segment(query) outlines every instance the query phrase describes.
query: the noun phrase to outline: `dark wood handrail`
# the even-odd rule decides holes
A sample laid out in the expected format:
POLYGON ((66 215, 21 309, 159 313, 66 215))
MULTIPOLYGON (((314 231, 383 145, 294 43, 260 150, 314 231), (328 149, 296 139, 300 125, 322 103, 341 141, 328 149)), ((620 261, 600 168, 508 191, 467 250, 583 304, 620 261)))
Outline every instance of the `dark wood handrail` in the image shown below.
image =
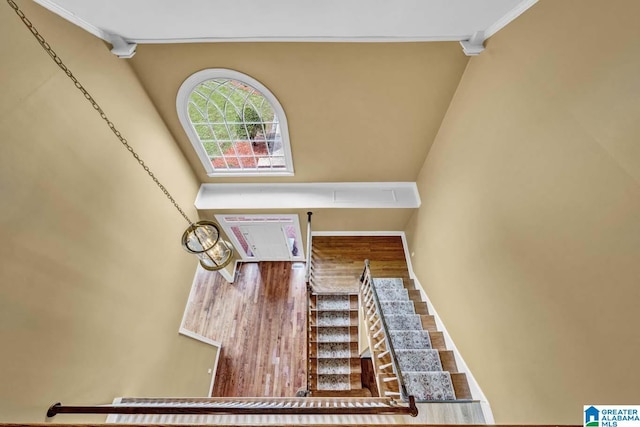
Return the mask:
POLYGON ((129 402, 117 404, 80 406, 68 406, 57 403, 51 406, 47 412, 47 417, 53 417, 58 414, 104 414, 153 415, 158 414, 169 415, 173 414, 180 415, 242 414, 247 415, 263 414, 274 415, 337 415, 341 414, 390 415, 407 414, 415 417, 418 413, 414 398, 410 397, 408 405, 402 405, 393 400, 385 398, 359 398, 355 399, 319 398, 253 398, 165 399, 169 402, 154 404, 145 404, 145 400, 151 402, 155 399, 142 399, 141 403, 129 402))
POLYGON ((310 303, 312 288, 310 281, 311 279, 311 268, 312 246, 312 239, 311 218, 313 213, 309 211, 307 214, 308 218, 307 227, 307 248, 306 275, 305 279, 306 283, 306 339, 306 356, 307 364, 306 387, 306 395, 308 396, 310 392, 311 360, 309 346, 311 330, 310 323, 311 312, 310 303))
POLYGON ((306 314, 306 340, 305 351, 307 364, 306 387, 306 395, 309 396, 310 394, 310 386, 311 370, 312 366, 311 361, 310 347, 311 327, 311 307, 310 302, 312 293, 312 289, 310 284, 307 280, 306 287, 306 303, 307 307, 306 314))
MULTIPOLYGON (((429 427, 580 427, 583 425, 573 425, 567 424, 563 425, 557 424, 548 425, 542 424, 502 424, 498 425, 494 424, 490 425, 486 424, 429 424, 429 427)), ((344 427, 348 426, 355 427, 370 427, 371 424, 346 423, 341 422, 340 424, 311 424, 309 423, 303 424, 308 427, 344 427)), ((0 423, 0 427, 51 427, 51 423, 23 423, 19 424, 11 423, 0 423)), ((105 423, 55 423, 56 427, 104 427, 105 423)), ((142 425, 149 427, 193 427, 195 424, 182 424, 172 423, 168 424, 156 423, 146 423, 144 424, 135 424, 139 426, 142 425)), ((108 427, 132 427, 133 425, 129 423, 109 423, 108 427)), ((265 424, 248 423, 250 424, 241 424, 245 427, 263 427, 265 424)), ((416 424, 393 424, 393 427, 416 427, 416 424)))
POLYGON ((310 210, 307 214, 308 218, 307 227, 307 248, 306 271, 306 275, 305 279, 308 286, 311 278, 311 273, 312 239, 311 218, 313 214, 310 210))

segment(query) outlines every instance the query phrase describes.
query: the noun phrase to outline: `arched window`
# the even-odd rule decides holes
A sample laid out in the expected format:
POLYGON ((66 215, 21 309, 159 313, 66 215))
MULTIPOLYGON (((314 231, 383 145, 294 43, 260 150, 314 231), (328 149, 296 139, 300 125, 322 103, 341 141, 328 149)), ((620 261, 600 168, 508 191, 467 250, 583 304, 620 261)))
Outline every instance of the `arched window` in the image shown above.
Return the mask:
POLYGON ((286 119, 284 111, 274 95, 264 86, 253 78, 233 70, 221 69, 209 69, 195 73, 186 80, 179 89, 177 100, 177 110, 181 122, 209 176, 258 175, 293 175, 293 167, 286 119))

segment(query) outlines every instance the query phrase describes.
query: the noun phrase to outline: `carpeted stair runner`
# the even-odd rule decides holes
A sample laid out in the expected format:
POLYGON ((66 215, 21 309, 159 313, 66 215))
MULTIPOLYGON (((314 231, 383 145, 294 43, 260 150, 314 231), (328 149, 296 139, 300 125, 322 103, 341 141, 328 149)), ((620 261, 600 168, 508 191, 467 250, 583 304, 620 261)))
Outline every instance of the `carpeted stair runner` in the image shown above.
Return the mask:
POLYGON ((349 327, 347 326, 344 327, 326 327, 322 329, 322 333, 318 334, 317 341, 320 342, 350 342, 349 327))
POLYGON ((387 325, 389 329, 394 331, 398 330, 403 331, 422 331, 422 323, 419 315, 415 314, 410 314, 408 315, 385 315, 384 318, 387 325))
POLYGON ((348 391, 353 389, 353 375, 359 375, 359 372, 352 372, 352 358, 359 356, 352 351, 353 345, 350 328, 352 324, 350 296, 346 294, 318 294, 314 296, 316 321, 316 333, 309 344, 316 347, 315 358, 315 374, 312 378, 311 387, 312 395, 317 395, 324 391, 348 391))
POLYGON ((450 400, 456 399, 450 373, 443 370, 439 351, 432 348, 429 333, 423 329, 420 315, 415 314, 415 309, 401 278, 374 278, 373 282, 384 318, 396 356, 396 360, 409 395, 413 395, 417 401, 450 400))

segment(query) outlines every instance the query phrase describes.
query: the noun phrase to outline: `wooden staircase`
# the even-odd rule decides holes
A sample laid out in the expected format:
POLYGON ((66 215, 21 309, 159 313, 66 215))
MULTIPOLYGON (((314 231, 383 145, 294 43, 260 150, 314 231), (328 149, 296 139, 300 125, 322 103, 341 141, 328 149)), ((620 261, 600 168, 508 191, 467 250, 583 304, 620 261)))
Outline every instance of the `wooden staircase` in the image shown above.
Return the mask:
POLYGON ((406 393, 415 396, 418 401, 468 401, 472 398, 465 374, 458 371, 453 351, 447 350, 442 332, 437 330, 434 316, 430 315, 426 303, 422 301, 420 292, 416 290, 413 281, 399 278, 371 278, 365 267, 361 292, 373 361, 378 377, 378 386, 382 396, 397 396, 404 395, 401 389, 401 383, 405 386, 406 393))
MULTIPOLYGON (((330 237, 313 237, 313 245, 310 249, 310 280, 313 291, 322 294, 355 293, 354 285, 359 284, 362 274, 362 260, 369 256, 373 261, 365 263, 370 283, 372 278, 393 278, 398 284, 394 289, 384 291, 383 302, 375 302, 369 289, 361 289, 359 301, 363 308, 362 315, 369 339, 377 395, 394 398, 406 398, 412 393, 402 393, 402 365, 407 381, 414 383, 413 394, 422 390, 420 401, 464 402, 472 399, 466 376, 458 370, 453 351, 447 349, 443 333, 438 330, 435 317, 430 313, 426 302, 422 301, 421 293, 410 278, 401 239, 393 236, 355 237, 342 236, 330 237), (408 315, 412 317, 410 326, 400 324, 392 325, 395 337, 414 334, 406 331, 416 330, 416 336, 425 337, 424 349, 409 343, 398 344, 399 356, 391 351, 387 328, 382 328, 382 311, 389 321, 408 315), (414 384, 422 383, 422 389, 414 384)), ((318 362, 317 343, 322 330, 318 326, 318 294, 314 294, 311 303, 315 310, 310 310, 309 347, 310 364, 309 369, 310 390, 313 397, 325 392, 330 396, 340 395, 343 391, 318 390, 319 372, 324 362, 318 362)), ((356 300, 354 295, 350 298, 349 333, 352 344, 350 358, 355 359, 357 355, 357 314, 353 306, 356 300)), ((361 372, 353 360, 349 365, 361 372)), ((365 383, 371 384, 366 380, 369 374, 365 374, 365 383)))
POLYGON ((345 293, 313 293, 310 297, 309 350, 309 390, 312 397, 368 397, 372 395, 368 389, 362 387, 361 374, 361 365, 358 346, 358 295, 345 293))

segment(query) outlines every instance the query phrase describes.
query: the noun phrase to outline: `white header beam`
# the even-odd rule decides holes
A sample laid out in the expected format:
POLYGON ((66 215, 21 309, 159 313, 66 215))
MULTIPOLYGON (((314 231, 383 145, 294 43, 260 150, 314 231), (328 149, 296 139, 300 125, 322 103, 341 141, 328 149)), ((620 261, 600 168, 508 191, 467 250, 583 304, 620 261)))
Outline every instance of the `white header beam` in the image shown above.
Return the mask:
POLYGON ((416 182, 351 182, 349 183, 303 183, 281 184, 202 184, 195 202, 196 208, 201 210, 244 209, 302 209, 325 208, 418 208, 421 204, 416 182))

